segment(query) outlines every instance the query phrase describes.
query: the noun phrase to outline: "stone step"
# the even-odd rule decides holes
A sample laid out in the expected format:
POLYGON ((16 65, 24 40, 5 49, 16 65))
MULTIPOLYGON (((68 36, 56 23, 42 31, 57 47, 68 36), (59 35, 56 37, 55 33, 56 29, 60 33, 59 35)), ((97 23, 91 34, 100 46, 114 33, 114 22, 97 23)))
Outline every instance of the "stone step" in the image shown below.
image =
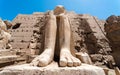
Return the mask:
POLYGON ((19 56, 13 55, 9 56, 0 56, 0 64, 4 63, 11 62, 15 61, 18 57, 19 56))
POLYGON ((25 57, 23 57, 15 55, 10 55, 12 56, 1 56, 0 59, 0 64, 2 64, 12 62, 24 60, 27 58, 25 57))
POLYGON ((5 56, 16 55, 16 51, 14 50, 0 50, 0 57, 3 56, 5 56))
POLYGON ((39 67, 29 66, 28 64, 13 66, 4 68, 1 72, 0 70, 0 75, 105 75, 104 70, 102 68, 95 66, 84 64, 80 65, 82 66, 74 67, 59 67, 58 63, 56 62, 54 62, 49 65, 45 67, 39 67))

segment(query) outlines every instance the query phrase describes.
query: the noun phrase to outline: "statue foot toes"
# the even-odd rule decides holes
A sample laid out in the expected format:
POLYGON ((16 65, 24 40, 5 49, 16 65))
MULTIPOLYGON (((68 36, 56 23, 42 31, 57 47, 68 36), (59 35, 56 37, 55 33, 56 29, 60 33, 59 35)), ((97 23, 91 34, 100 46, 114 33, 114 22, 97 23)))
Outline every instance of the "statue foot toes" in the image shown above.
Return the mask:
POLYGON ((69 56, 67 56, 60 58, 60 65, 61 67, 65 67, 66 66, 71 67, 76 66, 74 67, 79 66, 80 66, 81 62, 80 60, 76 58, 71 55, 69 56))
POLYGON ((42 54, 44 55, 41 55, 33 59, 33 61, 29 64, 32 66, 38 66, 42 67, 47 66, 51 61, 52 63, 52 57, 51 57, 48 55, 42 54))
POLYGON ((30 66, 37 66, 39 62, 37 61, 32 61, 30 64, 30 66))
POLYGON ((81 61, 78 59, 74 57, 72 57, 73 62, 73 66, 80 66, 81 65, 81 61))
POLYGON ((51 62, 47 59, 42 59, 40 60, 39 61, 38 66, 42 67, 46 66, 51 62))
POLYGON ((63 67, 67 66, 67 60, 65 58, 61 58, 59 63, 61 67, 63 67))

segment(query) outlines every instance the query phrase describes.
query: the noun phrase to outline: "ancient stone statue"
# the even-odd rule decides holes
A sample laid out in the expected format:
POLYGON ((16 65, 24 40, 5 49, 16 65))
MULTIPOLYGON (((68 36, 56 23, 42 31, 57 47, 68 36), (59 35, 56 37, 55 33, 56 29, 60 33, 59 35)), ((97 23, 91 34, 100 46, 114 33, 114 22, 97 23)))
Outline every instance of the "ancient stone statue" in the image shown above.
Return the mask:
POLYGON ((71 48, 71 42, 72 44, 71 40, 72 36, 71 38, 71 28, 68 17, 67 18, 66 12, 63 6, 57 6, 54 11, 50 11, 47 16, 47 21, 45 29, 45 34, 44 45, 44 49, 43 53, 34 59, 33 60, 30 64, 30 65, 37 66, 45 66, 51 63, 53 60, 55 54, 55 50, 56 52, 57 50, 58 54, 60 54, 59 64, 59 65, 63 67, 66 66, 79 66, 81 63, 81 61, 72 55, 71 48), (55 49, 56 43, 56 42, 60 44, 58 44, 59 46, 60 47, 56 49, 58 50, 55 49), (60 53, 59 52, 59 48, 60 49, 60 53))
POLYGON ((6 49, 6 45, 7 46, 10 39, 11 35, 8 33, 6 24, 0 19, 0 49, 6 49))

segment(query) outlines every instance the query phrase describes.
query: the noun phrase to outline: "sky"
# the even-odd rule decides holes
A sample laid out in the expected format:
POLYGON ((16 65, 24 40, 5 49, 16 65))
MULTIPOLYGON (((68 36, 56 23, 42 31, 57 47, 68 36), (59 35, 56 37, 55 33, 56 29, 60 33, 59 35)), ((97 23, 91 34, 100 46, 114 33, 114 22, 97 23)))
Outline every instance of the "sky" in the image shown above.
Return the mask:
POLYGON ((104 19, 104 20, 111 15, 118 15, 116 16, 120 15, 120 0, 0 0, 0 17, 4 20, 11 20, 11 21, 19 14, 32 14, 34 12, 46 12, 48 10, 52 10, 58 5, 62 5, 67 9, 65 10, 71 11, 75 11, 76 13, 83 14, 88 14, 98 17, 100 19, 104 19))

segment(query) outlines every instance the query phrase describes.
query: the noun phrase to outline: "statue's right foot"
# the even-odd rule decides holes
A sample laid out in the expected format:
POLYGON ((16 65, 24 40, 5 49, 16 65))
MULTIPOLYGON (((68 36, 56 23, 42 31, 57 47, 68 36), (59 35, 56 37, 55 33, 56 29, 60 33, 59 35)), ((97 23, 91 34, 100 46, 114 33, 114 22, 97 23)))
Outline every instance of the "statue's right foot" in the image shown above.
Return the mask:
POLYGON ((33 60, 30 64, 32 66, 42 66, 40 67, 46 66, 51 62, 53 61, 54 52, 51 51, 53 50, 47 49, 42 53, 42 54, 35 58, 33 60))

